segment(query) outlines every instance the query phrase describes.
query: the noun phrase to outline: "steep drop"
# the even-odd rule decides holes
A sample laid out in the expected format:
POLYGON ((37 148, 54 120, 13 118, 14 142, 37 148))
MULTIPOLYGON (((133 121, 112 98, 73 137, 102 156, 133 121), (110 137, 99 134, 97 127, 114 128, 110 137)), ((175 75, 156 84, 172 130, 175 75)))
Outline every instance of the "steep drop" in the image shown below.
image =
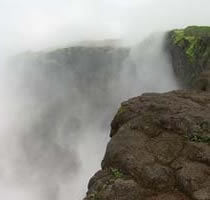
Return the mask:
MULTIPOLYGON (((5 68, 4 76, 8 78, 2 80, 1 86, 6 92, 1 92, 1 113, 8 113, 2 117, 4 125, 1 131, 4 138, 3 143, 12 146, 10 153, 2 151, 2 156, 8 159, 7 166, 1 166, 9 171, 9 175, 5 174, 2 183, 7 182, 18 189, 15 199, 22 198, 19 191, 23 189, 28 192, 28 199, 59 200, 69 199, 74 200, 82 199, 85 195, 88 180, 100 166, 100 162, 103 156, 108 139, 110 121, 121 101, 128 98, 144 92, 162 92, 177 88, 168 56, 164 49, 163 36, 153 36, 134 47, 109 46, 78 46, 55 50, 50 52, 26 53, 13 58, 9 67, 5 68)), ((8 193, 6 189, 2 188, 2 192, 8 193)), ((4 144, 1 149, 6 148, 4 144)), ((9 192, 11 187, 8 187, 9 192)))

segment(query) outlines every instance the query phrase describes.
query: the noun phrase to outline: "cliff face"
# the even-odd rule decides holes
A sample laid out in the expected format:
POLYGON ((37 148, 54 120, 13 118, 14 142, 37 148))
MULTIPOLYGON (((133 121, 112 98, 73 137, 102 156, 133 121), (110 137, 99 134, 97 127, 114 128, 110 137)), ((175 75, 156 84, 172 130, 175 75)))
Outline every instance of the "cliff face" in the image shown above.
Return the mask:
MULTIPOLYGON (((69 102, 74 103, 73 109, 76 113, 83 109, 81 105, 87 106, 87 108, 91 114, 92 118, 98 119, 104 111, 108 104, 111 111, 116 106, 119 99, 113 99, 113 90, 120 87, 117 81, 119 81, 120 73, 124 67, 126 62, 129 62, 129 65, 133 65, 134 67, 128 71, 135 76, 135 64, 131 62, 128 58, 130 52, 130 48, 107 46, 86 46, 78 46, 55 50, 48 52, 29 52, 15 57, 11 62, 11 66, 15 69, 20 69, 20 71, 24 71, 24 76, 22 79, 28 84, 28 88, 33 91, 36 84, 37 86, 36 92, 38 93, 48 87, 48 90, 41 92, 44 93, 50 93, 50 88, 57 88, 57 92, 62 94, 62 90, 65 95, 69 95, 69 102), (47 80, 51 86, 46 86, 41 84, 46 84, 47 80), (42 77, 44 81, 40 81, 40 77, 42 77)), ((108 124, 109 119, 102 123, 108 124)), ((36 96, 40 96, 40 94, 36 94, 36 96)), ((108 111, 109 115, 110 111, 108 111)))
POLYGON ((193 200, 210 200, 210 194, 210 97, 208 81, 208 70, 210 66, 210 42, 209 38, 210 32, 210 28, 206 27, 190 27, 183 30, 175 30, 170 32, 168 38, 168 45, 172 58, 174 70, 181 84, 191 90, 181 90, 160 94, 150 93, 134 98, 122 103, 111 124, 111 139, 107 147, 105 155, 102 163, 102 169, 93 176, 89 183, 87 195, 84 200, 193 200), (193 90, 195 88, 200 90, 193 90))
POLYGON ((170 51, 172 59, 173 65, 174 70, 177 77, 182 84, 183 87, 192 88, 190 87, 197 88, 203 90, 209 90, 209 86, 210 72, 209 74, 210 66, 210 27, 202 27, 192 26, 185 29, 179 29, 171 31, 168 35, 168 47, 170 51))
POLYGON ((179 91, 162 94, 145 94, 123 103, 117 114, 112 122, 112 129, 111 134, 112 138, 107 147, 106 153, 102 163, 102 170, 97 173, 91 180, 89 184, 89 191, 86 200, 109 200, 113 199, 122 200, 186 200, 190 199, 203 200, 208 200, 210 197, 210 140, 210 93, 179 91))

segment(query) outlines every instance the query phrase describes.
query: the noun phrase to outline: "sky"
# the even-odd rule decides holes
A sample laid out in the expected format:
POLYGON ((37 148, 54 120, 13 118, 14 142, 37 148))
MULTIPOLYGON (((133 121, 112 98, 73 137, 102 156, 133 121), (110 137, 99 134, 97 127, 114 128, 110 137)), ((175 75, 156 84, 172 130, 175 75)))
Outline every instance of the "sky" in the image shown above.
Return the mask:
POLYGON ((200 25, 208 25, 210 14, 209 12, 210 4, 209 0, 184 0, 186 1, 178 0, 102 0, 15 0, 0 0, 0 29, 1 35, 0 44, 6 51, 15 52, 18 50, 35 49, 41 49, 71 44, 72 41, 109 38, 137 39, 150 33, 156 31, 164 31, 170 29, 182 27, 195 24, 200 25))

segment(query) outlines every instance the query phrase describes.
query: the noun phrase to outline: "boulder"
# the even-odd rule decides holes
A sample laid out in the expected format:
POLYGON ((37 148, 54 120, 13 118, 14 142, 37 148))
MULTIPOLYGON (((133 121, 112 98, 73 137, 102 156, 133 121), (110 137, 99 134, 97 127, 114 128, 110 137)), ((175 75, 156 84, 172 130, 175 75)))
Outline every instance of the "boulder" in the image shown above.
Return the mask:
POLYGON ((181 90, 161 94, 149 93, 129 100, 123 103, 119 109, 111 124, 111 139, 108 145, 102 164, 102 169, 94 175, 89 184, 89 189, 85 200, 183 200, 210 200, 210 94, 206 92, 196 91, 181 90))

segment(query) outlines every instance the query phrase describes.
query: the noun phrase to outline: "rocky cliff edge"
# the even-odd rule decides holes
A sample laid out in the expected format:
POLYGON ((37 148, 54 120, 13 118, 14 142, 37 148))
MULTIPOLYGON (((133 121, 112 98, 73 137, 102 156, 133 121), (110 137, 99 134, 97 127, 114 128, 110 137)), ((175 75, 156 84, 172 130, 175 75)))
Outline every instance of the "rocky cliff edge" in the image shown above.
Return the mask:
POLYGON ((105 155, 102 163, 102 169, 95 174, 91 179, 88 186, 88 191, 85 200, 210 200, 210 94, 208 91, 208 78, 210 43, 209 37, 210 28, 206 27, 190 27, 185 29, 171 31, 168 36, 168 47, 172 57, 173 67, 177 77, 183 86, 191 89, 168 92, 161 94, 151 93, 145 94, 122 103, 118 111, 111 124, 111 139, 107 147, 105 155))

